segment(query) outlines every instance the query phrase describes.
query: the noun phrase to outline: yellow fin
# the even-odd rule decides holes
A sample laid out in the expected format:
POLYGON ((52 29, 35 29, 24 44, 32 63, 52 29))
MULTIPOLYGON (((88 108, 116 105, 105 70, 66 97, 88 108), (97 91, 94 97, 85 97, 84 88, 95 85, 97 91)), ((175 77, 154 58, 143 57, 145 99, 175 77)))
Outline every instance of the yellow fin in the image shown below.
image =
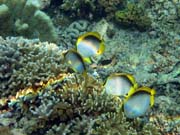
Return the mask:
POLYGON ((88 58, 83 58, 84 62, 85 62, 89 64, 93 63, 92 62, 92 60, 91 59, 87 57, 88 58))
POLYGON ((106 91, 108 93, 114 95, 118 95, 122 97, 123 98, 127 98, 133 94, 135 92, 138 85, 135 80, 135 79, 132 75, 125 73, 114 73, 109 76, 107 78, 104 83, 104 88, 107 88, 106 91), (114 88, 114 86, 109 87, 109 86, 106 87, 106 83, 107 85, 110 79, 110 84, 114 81, 112 80, 115 76, 115 78, 119 77, 123 77, 126 81, 128 81, 127 89, 125 85, 123 87, 126 89, 122 91, 123 90, 118 90, 117 87, 121 86, 115 81, 116 82, 118 86, 114 88))
POLYGON ((132 74, 124 73, 115 73, 120 76, 125 76, 129 79, 132 84, 132 86, 130 90, 129 91, 127 96, 124 96, 127 98, 133 94, 136 90, 138 86, 138 85, 133 75, 132 74))
POLYGON ((155 89, 152 89, 148 87, 143 86, 143 87, 138 88, 135 92, 135 93, 141 91, 143 91, 149 93, 151 95, 150 98, 150 106, 152 107, 153 106, 155 101, 154 100, 154 96, 156 93, 155 89))
POLYGON ((98 55, 99 55, 103 54, 105 50, 105 46, 103 40, 100 44, 100 47, 98 51, 98 55))
POLYGON ((88 36, 94 36, 100 40, 102 40, 102 39, 99 33, 97 32, 88 32, 79 36, 76 42, 76 47, 79 43, 80 42, 85 38, 88 36))

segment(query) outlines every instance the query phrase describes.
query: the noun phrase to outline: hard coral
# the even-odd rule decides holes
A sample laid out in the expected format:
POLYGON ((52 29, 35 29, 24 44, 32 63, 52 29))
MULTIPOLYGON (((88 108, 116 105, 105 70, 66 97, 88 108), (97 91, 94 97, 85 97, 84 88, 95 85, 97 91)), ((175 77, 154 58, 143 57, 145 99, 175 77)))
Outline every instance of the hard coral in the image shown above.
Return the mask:
POLYGON ((67 73, 61 81, 54 80, 47 85, 38 89, 41 91, 35 95, 31 98, 24 98, 29 96, 25 95, 17 99, 18 100, 12 107, 14 115, 18 120, 16 125, 16 129, 20 127, 29 135, 34 134, 42 135, 73 134, 111 134, 109 133, 118 134, 134 134, 153 133, 154 128, 144 129, 144 125, 140 126, 135 124, 133 120, 129 121, 125 118, 123 113, 121 109, 121 100, 115 100, 113 96, 102 93, 103 89, 102 84, 90 76, 87 76, 88 80, 85 81, 85 78, 81 75, 75 73, 73 74, 67 73), (47 108, 42 110, 42 107, 47 108), (49 106, 45 106, 46 103, 49 106))
POLYGON ((122 10, 119 10, 115 12, 115 17, 117 22, 126 26, 130 26, 131 25, 135 26, 139 29, 141 30, 145 30, 151 27, 151 19, 150 19, 145 11, 144 7, 143 6, 139 6, 135 3, 127 3, 126 8, 122 10))
POLYGON ((107 15, 106 15, 108 19, 110 19, 114 18, 114 12, 115 12, 119 9, 123 7, 125 5, 126 1, 120 0, 98 0, 99 6, 103 6, 102 7, 107 15))
POLYGON ((91 13, 94 13, 96 9, 96 5, 95 7, 94 3, 98 4, 97 3, 95 0, 91 1, 87 0, 83 1, 85 0, 77 0, 73 1, 69 0, 63 0, 63 2, 60 6, 60 7, 62 10, 70 15, 70 17, 76 17, 74 18, 80 17, 84 17, 82 18, 87 19, 92 18, 90 17, 94 14, 91 13))
POLYGON ((1 127, 0 128, 0 135, 13 135, 10 130, 9 127, 3 127, 5 126, 1 127))
POLYGON ((40 10, 41 6, 39 0, 1 0, 0 3, 0 35, 4 37, 9 36, 18 36, 20 35, 29 38, 38 38, 42 41, 47 41, 56 42, 57 38, 57 34, 54 27, 52 22, 49 16, 40 10))
POLYGON ((62 71, 63 71, 61 51, 59 51, 58 47, 54 44, 42 43, 38 41, 32 40, 28 40, 21 38, 4 39, 0 38, 1 45, 0 46, 0 65, 1 63, 0 69, 1 73, 0 74, 0 97, 4 96, 8 96, 10 94, 14 95, 15 94, 17 90, 24 88, 28 86, 34 86, 36 82, 37 83, 42 81, 46 81, 50 78, 56 76, 62 71))
POLYGON ((85 20, 77 20, 79 21, 75 21, 70 24, 66 29, 62 35, 66 41, 66 42, 69 46, 68 47, 74 48, 74 46, 76 43, 77 38, 81 35, 85 33, 85 32, 89 30, 89 22, 85 20))
POLYGON ((62 4, 60 6, 63 11, 70 13, 70 16, 73 17, 77 18, 77 17, 89 19, 102 17, 106 17, 110 19, 114 18, 114 16, 113 14, 116 10, 124 5, 125 1, 121 0, 87 0, 76 0, 72 2, 71 0, 64 0, 62 4))

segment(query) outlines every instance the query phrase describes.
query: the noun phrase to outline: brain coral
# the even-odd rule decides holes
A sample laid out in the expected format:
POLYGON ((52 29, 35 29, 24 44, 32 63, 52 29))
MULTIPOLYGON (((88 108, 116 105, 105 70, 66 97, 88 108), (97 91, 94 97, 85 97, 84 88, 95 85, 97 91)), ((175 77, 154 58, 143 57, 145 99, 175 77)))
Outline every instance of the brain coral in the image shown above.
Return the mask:
POLYGON ((66 48, 74 48, 74 46, 78 37, 79 36, 86 32, 87 31, 91 30, 90 29, 90 25, 88 21, 84 20, 77 20, 79 21, 75 21, 70 24, 65 30, 62 34, 61 36, 65 38, 61 39, 66 41, 66 44, 68 44, 68 47, 66 48))
POLYGON ((21 38, 13 38, 4 40, 3 38, 0 38, 0 71, 0 97, 2 96, 6 96, 10 94, 15 94, 16 91, 25 87, 34 85, 34 84, 39 82, 42 81, 46 81, 50 78, 58 75, 63 69, 61 52, 55 44, 42 43, 38 41, 32 40, 28 40, 21 38))

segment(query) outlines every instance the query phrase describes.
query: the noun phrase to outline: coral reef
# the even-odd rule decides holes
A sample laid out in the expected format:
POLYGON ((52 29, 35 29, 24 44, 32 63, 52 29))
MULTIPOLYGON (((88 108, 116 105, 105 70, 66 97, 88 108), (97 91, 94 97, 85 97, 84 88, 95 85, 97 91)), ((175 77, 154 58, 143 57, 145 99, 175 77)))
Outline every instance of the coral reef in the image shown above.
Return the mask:
POLYGON ((151 1, 150 2, 152 10, 154 16, 153 16, 157 21, 161 21, 161 23, 171 23, 175 22, 178 18, 179 13, 178 15, 180 3, 178 0, 171 0, 173 1, 168 0, 164 0, 158 1, 153 0, 151 1), (169 22, 170 21, 172 22, 169 22))
POLYGON ((14 135, 9 131, 11 130, 7 127, 0 127, 0 135, 14 135))
POLYGON ((57 38, 57 34, 50 18, 47 14, 40 10, 41 5, 39 0, 13 0, 11 1, 7 0, 3 0, 1 1, 0 2, 0 35, 4 37, 9 36, 23 36, 29 38, 38 38, 42 41, 47 41, 56 42, 57 38))
MULTIPOLYGON (((151 7, 151 11, 149 12, 151 17, 153 21, 152 27, 157 31, 162 34, 163 33, 167 34, 168 33, 174 34, 176 33, 180 34, 180 27, 179 22, 180 16, 179 12, 180 2, 179 0, 163 0, 159 1, 153 0, 149 2, 151 7)), ((162 38, 165 39, 167 38, 162 38)))
POLYGON ((0 135, 48 135, 71 134, 131 134, 146 135, 151 134, 156 135, 161 134, 174 135, 179 134, 180 130, 180 62, 179 58, 180 54, 180 0, 152 0, 148 1, 144 0, 129 0, 125 1, 119 0, 64 0, 60 1, 56 0, 0 0, 0 35, 4 37, 9 36, 23 36, 29 38, 38 38, 42 41, 57 41, 57 45, 45 42, 41 42, 37 39, 31 40, 17 37, 0 38, 0 135), (145 116, 132 119, 126 118, 121 107, 122 101, 110 95, 103 93, 103 83, 108 75, 117 72, 124 72, 133 74, 140 86, 146 85, 157 90, 154 107, 145 116), (94 63, 87 68, 88 73, 86 77, 77 73, 71 73, 64 62, 62 56, 63 50, 74 48, 77 37, 88 31, 98 31, 104 37, 106 48, 105 53, 94 63), (52 21, 55 22, 55 26, 58 33, 58 39, 52 21), (128 26, 128 29, 122 29, 121 25, 128 26), (47 12, 52 16, 52 20, 47 16, 47 12), (132 32, 132 27, 138 28, 138 30, 134 29, 132 32), (40 26, 41 22, 45 25, 40 26))
MULTIPOLYGON (((179 69, 180 65, 179 59, 180 53, 180 48, 179 23, 176 22, 177 20, 173 23, 177 28, 165 26, 168 20, 170 19, 166 18, 163 19, 167 19, 163 26, 161 21, 156 20, 150 16, 153 21, 151 30, 145 32, 131 31, 123 29, 119 29, 114 25, 112 29, 116 32, 112 38, 107 37, 105 41, 106 47, 106 52, 99 61, 99 65, 95 68, 96 72, 100 75, 100 77, 105 79, 109 74, 116 72, 125 72, 133 74, 136 78, 137 82, 141 85, 145 85, 153 87, 157 90, 157 94, 156 98, 155 105, 152 116, 152 120, 157 126, 161 128, 161 134, 179 134, 179 106, 180 102, 178 97, 179 95, 180 81, 180 73, 179 69)), ((150 12, 155 13, 153 7, 150 12)), ((157 9, 162 11, 165 9, 161 8, 157 9)))
POLYGON ((122 25, 129 26, 133 26, 137 27, 141 30, 145 30, 151 27, 151 19, 145 9, 146 9, 147 5, 148 2, 146 0, 146 2, 142 0, 138 2, 131 1, 113 0, 106 0, 88 1, 77 0, 74 2, 70 2, 69 0, 65 0, 60 6, 61 10, 70 14, 70 16, 77 19, 77 17, 85 19, 84 18, 91 20, 95 18, 99 18, 99 16, 104 17, 108 20, 113 20, 115 19, 117 23, 122 25))
POLYGON ((59 41, 61 43, 61 47, 63 45, 66 49, 73 48, 75 48, 76 40, 78 37, 87 31, 89 31, 91 27, 90 28, 90 23, 86 20, 77 20, 79 21, 75 21, 71 23, 68 27, 63 30, 60 30, 59 33, 60 36, 59 41), (63 44, 64 42, 64 46, 63 44))
POLYGON ((39 0, 41 5, 41 9, 48 8, 50 5, 52 0, 39 0))
POLYGON ((76 0, 73 2, 70 1, 72 0, 63 0, 63 2, 60 6, 60 7, 62 11, 70 13, 71 17, 73 17, 78 18, 76 17, 84 18, 92 20, 94 18, 98 18, 99 16, 103 17, 102 16, 109 18, 107 19, 110 19, 114 18, 114 12, 119 8, 123 7, 123 6, 126 1, 120 0, 90 0, 92 1, 86 0, 87 1, 81 0, 76 0))
POLYGON ((98 3, 101 8, 102 6, 102 8, 106 14, 106 18, 109 19, 114 19, 114 12, 115 12, 121 8, 122 8, 126 5, 126 1, 124 0, 98 0, 98 3))
MULTIPOLYGON (((98 62, 99 66, 96 67, 97 73, 103 78, 114 72, 126 72, 135 75, 137 81, 141 84, 145 84, 149 86, 153 86, 155 84, 165 84, 169 82, 178 82, 179 74, 179 59, 180 51, 179 42, 180 38, 177 33, 165 32, 163 28, 161 32, 157 31, 143 32, 143 33, 135 31, 128 31, 121 29, 116 29, 116 25, 107 24, 114 30, 115 34, 112 38, 105 38, 106 50, 103 56, 98 62), (160 36, 152 37, 151 32, 154 32, 160 36)), ((103 29, 103 25, 98 27, 103 29)))
MULTIPOLYGON (((66 68, 63 70, 61 54, 62 53, 55 44, 42 43, 34 40, 27 40, 20 38, 13 38, 5 40, 1 39, 3 50, 10 48, 12 48, 12 53, 18 52, 17 55, 21 59, 17 62, 20 66, 17 72, 20 74, 24 73, 24 69, 28 70, 31 66, 31 71, 38 71, 31 76, 33 82, 30 80, 26 80, 33 84, 20 89, 19 90, 13 98, 13 93, 9 93, 6 95, 11 95, 8 100, 3 103, 1 102, 1 109, 0 116, 2 125, 7 126, 11 125, 10 130, 20 129, 28 135, 33 134, 53 134, 102 134, 115 133, 127 134, 131 133, 136 134, 153 133, 157 130, 153 124, 150 128, 145 128, 147 124, 143 124, 142 126, 136 125, 136 121, 126 119, 121 109, 121 100, 115 100, 113 96, 102 93, 103 89, 103 84, 100 79, 96 79, 89 75, 86 78, 80 74, 74 73, 67 73, 66 68), (46 77, 38 79, 33 77, 35 77, 42 73, 38 69, 43 66, 43 73, 46 69, 43 65, 47 66, 49 64, 48 70, 57 64, 56 58, 58 58, 58 62, 60 65, 58 66, 57 75, 53 74, 53 78, 51 79, 49 74, 45 81, 43 81, 46 77), (29 66, 20 68, 25 62, 29 66), (12 122, 5 122, 4 119, 8 120, 12 122), (43 63, 38 64, 39 60, 43 63), (35 62, 39 68, 34 65, 35 62), (45 57, 45 60, 41 59, 45 57), (79 130, 83 128, 83 131, 79 130), (33 83, 36 84, 34 87, 33 83)), ((29 72, 20 78, 25 80, 28 77, 30 70, 29 72)), ((55 71, 49 71, 48 73, 56 73, 55 71)), ((28 84, 26 81, 25 85, 28 84)))
POLYGON ((150 28, 151 26, 151 19, 148 15, 145 9, 146 7, 144 2, 135 3, 131 2, 129 2, 124 9, 116 11, 115 16, 116 21, 121 24, 125 26, 135 26, 140 30, 145 30, 150 28), (143 4, 143 5, 140 4, 144 3, 143 4))
MULTIPOLYGON (((38 89, 38 93, 30 98, 25 98, 29 96, 24 94, 24 97, 19 97, 15 103, 10 107, 13 118, 18 119, 14 125, 11 129, 15 128, 19 128, 23 130, 26 134, 41 134, 53 135, 58 134, 106 134, 110 133, 133 134, 138 134, 151 133, 155 134, 158 130, 153 124, 149 128, 145 128, 147 124, 144 124, 142 127, 138 125, 136 126, 137 121, 131 120, 127 120, 124 115, 121 109, 121 100, 115 100, 113 96, 102 93, 103 88, 101 82, 99 82, 90 76, 88 76, 88 81, 86 82, 83 76, 75 73, 71 74, 68 73, 61 79, 59 81, 55 80, 51 82, 47 85, 38 89)), ((10 102, 14 102, 13 100, 10 102)), ((139 124, 141 123, 139 120, 139 124)))
POLYGON ((21 38, 13 38, 4 40, 3 38, 0 38, 0 44, 1 42, 0 51, 0 64, 1 62, 0 71, 1 71, 0 76, 0 97, 7 96, 10 94, 14 95, 15 94, 17 90, 30 86, 35 85, 35 83, 39 83, 41 81, 47 81, 49 78, 57 76, 60 72, 63 72, 63 69, 61 52, 58 47, 54 44, 50 44, 46 43, 47 42, 42 43, 37 40, 28 40, 21 38))

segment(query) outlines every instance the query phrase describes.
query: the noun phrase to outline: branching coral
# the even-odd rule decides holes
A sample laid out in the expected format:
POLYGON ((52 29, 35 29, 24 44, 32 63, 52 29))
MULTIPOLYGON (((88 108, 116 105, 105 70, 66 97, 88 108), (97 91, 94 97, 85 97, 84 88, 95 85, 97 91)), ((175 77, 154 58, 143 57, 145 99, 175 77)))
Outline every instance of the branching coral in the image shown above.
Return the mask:
POLYGON ((57 39, 57 34, 54 27, 52 22, 49 16, 40 10, 40 1, 38 0, 10 0, 12 1, 6 0, 1 0, 0 3, 0 35, 4 37, 9 36, 19 36, 19 35, 30 38, 38 38, 42 41, 50 41, 55 42, 57 39))
POLYGON ((14 95, 15 94, 17 90, 24 88, 28 86, 35 86, 35 84, 41 81, 47 81, 49 78, 57 76, 63 69, 61 52, 55 44, 42 43, 34 40, 27 40, 20 38, 9 39, 5 40, 1 38, 0 40, 1 44, 0 49, 0 64, 1 62, 0 71, 1 71, 0 78, 1 79, 0 84, 0 92, 1 97, 3 96, 7 96, 10 94, 14 95))
MULTIPOLYGON (((0 84, 1 84, 0 86, 1 96, 5 96, 8 92, 9 88, 11 87, 9 82, 10 82, 13 72, 14 71, 19 69, 20 68, 20 64, 17 62, 19 61, 21 57, 20 58, 20 53, 16 51, 16 49, 17 45, 12 45, 15 47, 13 48, 14 47, 9 47, 9 45, 2 42, 1 42, 0 51, 1 56, 0 59, 1 68, 0 69, 1 73, 0 71, 0 81, 1 79, 0 84)), ((1 37, 1 41, 4 40, 1 37)), ((13 80, 12 83, 13 85, 13 80)))
POLYGON ((87 83, 83 76, 75 73, 73 74, 66 74, 64 78, 60 81, 53 81, 44 87, 39 89, 40 92, 30 98, 24 98, 29 95, 25 95, 18 98, 16 103, 9 107, 13 109, 14 117, 19 120, 15 126, 15 128, 21 128, 28 134, 44 134, 48 135, 67 134, 111 134, 109 133, 118 134, 129 134, 148 133, 152 133, 153 128, 143 130, 143 126, 134 127, 135 121, 129 121, 125 118, 123 113, 121 109, 121 100, 115 100, 113 96, 102 93, 103 88, 101 83, 96 80, 88 75, 87 83), (45 104, 49 104, 46 107, 45 104), (44 109, 41 108, 44 107, 44 109))

